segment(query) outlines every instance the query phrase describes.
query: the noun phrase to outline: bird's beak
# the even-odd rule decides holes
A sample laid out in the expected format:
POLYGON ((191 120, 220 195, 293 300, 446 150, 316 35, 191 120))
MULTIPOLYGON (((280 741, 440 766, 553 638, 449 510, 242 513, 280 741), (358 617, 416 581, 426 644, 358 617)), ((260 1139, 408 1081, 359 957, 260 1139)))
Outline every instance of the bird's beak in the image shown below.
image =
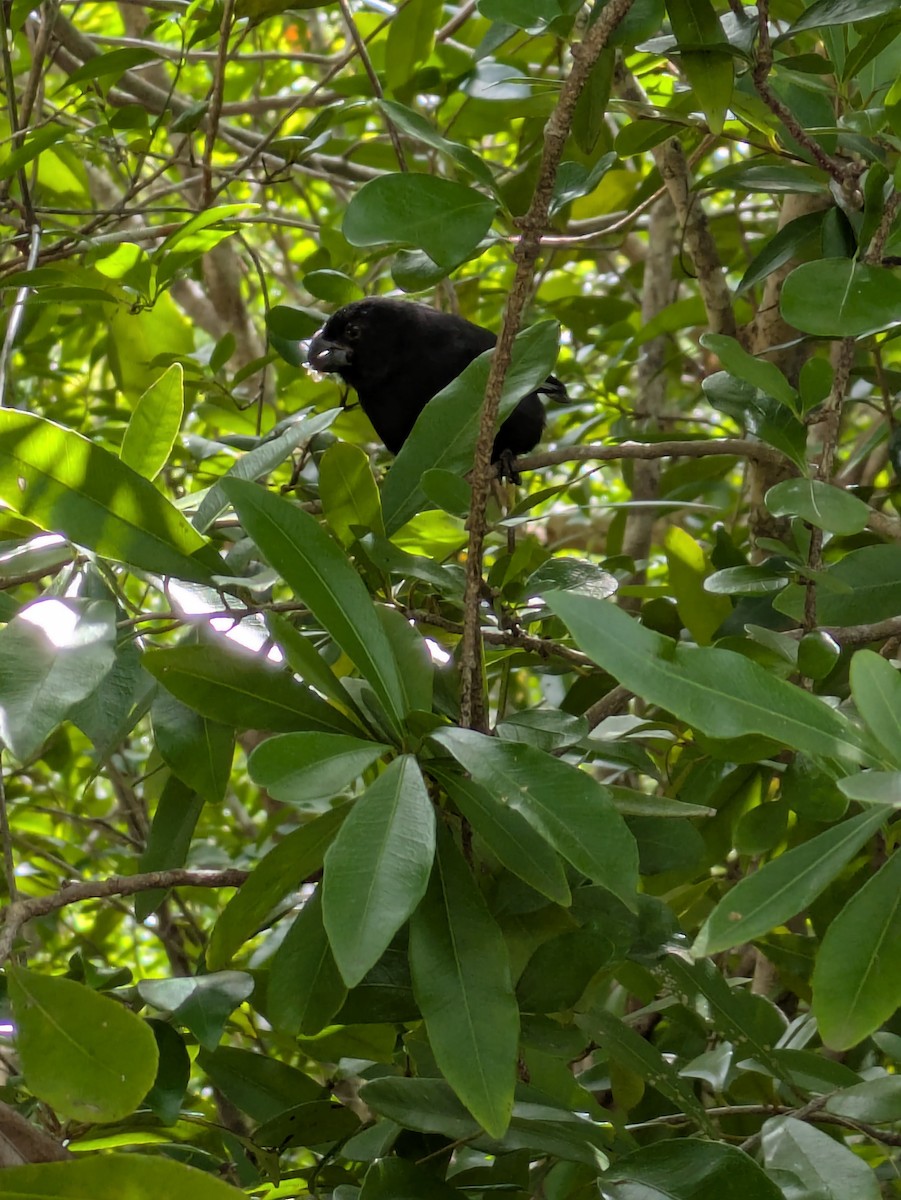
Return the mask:
POLYGON ((347 347, 324 338, 318 332, 309 343, 307 362, 314 370, 324 373, 337 373, 350 364, 352 355, 347 347))

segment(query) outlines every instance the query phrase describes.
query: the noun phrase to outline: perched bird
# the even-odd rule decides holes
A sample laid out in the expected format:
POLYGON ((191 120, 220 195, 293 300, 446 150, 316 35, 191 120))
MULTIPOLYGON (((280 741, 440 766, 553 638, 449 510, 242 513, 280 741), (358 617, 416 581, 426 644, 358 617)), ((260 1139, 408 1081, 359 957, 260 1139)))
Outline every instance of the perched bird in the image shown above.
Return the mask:
MULTIPOLYGON (((354 302, 339 309, 313 337, 308 350, 308 364, 317 371, 337 374, 356 391, 362 408, 382 441, 391 452, 397 454, 427 402, 452 381, 473 359, 496 344, 495 334, 458 316, 437 311, 414 302, 378 297, 354 302)), ((552 375, 542 386, 527 394, 501 425, 493 444, 492 461, 501 463, 505 475, 516 480, 511 459, 532 449, 540 439, 546 419, 540 396, 541 392, 561 401, 568 398, 564 385, 552 375)))

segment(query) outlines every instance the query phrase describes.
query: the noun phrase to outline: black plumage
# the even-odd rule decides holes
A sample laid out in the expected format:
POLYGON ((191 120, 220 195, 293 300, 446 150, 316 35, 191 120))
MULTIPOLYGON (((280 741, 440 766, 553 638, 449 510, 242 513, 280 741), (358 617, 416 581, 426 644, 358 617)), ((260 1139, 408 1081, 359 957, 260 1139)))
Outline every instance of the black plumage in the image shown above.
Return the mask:
MULTIPOLYGON (((496 334, 458 316, 441 312, 414 302, 384 298, 369 298, 349 304, 338 310, 316 334, 309 345, 308 362, 317 372, 336 373, 355 390, 363 409, 381 440, 391 452, 397 454, 426 403, 452 381, 473 359, 496 344, 496 334)), ((500 461, 510 475, 512 459, 531 450, 540 439, 546 419, 540 393, 566 400, 565 387, 552 375, 541 387, 527 394, 500 426, 493 446, 492 461, 500 461)))

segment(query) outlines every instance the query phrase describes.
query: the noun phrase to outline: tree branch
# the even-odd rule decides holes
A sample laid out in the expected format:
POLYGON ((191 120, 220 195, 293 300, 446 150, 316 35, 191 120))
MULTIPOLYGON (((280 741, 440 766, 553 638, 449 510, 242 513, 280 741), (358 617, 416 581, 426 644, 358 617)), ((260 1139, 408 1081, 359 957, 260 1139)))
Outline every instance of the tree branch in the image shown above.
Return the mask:
POLYGON ((35 917, 43 916, 84 900, 136 894, 144 891, 184 886, 217 888, 224 887, 240 888, 250 871, 234 868, 217 871, 178 868, 126 876, 113 876, 101 881, 74 882, 49 895, 14 901, 3 911, 0 932, 0 963, 5 962, 9 956, 16 938, 23 925, 35 917))
POLYGON ((528 212, 520 223, 522 238, 513 251, 516 271, 505 308, 503 321, 489 372, 474 463, 472 499, 464 608, 464 632, 461 653, 461 725, 488 731, 482 683, 479 637, 479 609, 482 579, 482 559, 486 525, 486 508, 492 474, 490 459, 503 383, 511 361, 513 345, 530 292, 543 231, 546 227, 555 178, 580 92, 614 29, 632 6, 632 0, 610 0, 582 43, 572 46, 573 68, 563 84, 556 107, 547 122, 538 180, 528 212))

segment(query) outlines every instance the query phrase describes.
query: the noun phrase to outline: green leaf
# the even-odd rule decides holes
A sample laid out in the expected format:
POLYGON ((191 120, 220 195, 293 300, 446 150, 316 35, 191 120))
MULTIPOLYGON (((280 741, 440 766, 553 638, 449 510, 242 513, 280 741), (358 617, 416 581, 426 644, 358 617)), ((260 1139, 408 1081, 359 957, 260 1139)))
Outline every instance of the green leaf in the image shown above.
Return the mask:
POLYGON ((269 738, 260 744, 250 755, 248 766, 251 778, 279 801, 306 806, 330 800, 341 793, 373 763, 391 749, 388 745, 343 735, 322 733, 291 733, 269 738))
POLYGON ((736 339, 725 335, 707 333, 700 338, 701 345, 715 353, 726 370, 732 375, 743 380, 784 404, 794 412, 798 406, 798 394, 775 364, 765 359, 755 357, 747 352, 736 339))
MULTIPOLYGON (((10 179, 21 169, 36 158, 45 150, 64 139, 66 135, 66 128, 54 123, 45 126, 28 135, 20 146, 8 154, 0 166, 0 181, 10 179)), ((65 278, 64 272, 54 272, 59 279, 65 278)), ((7 279, 4 285, 20 286, 7 279)))
POLYGON ((47 597, 21 609, 0 632, 0 740, 23 763, 37 753, 50 733, 64 720, 74 706, 91 695, 114 666, 116 641, 115 606, 107 601, 62 600, 47 597))
POLYGON ((292 1146, 317 1146, 323 1143, 342 1143, 360 1128, 360 1118, 348 1108, 328 1099, 296 1105, 278 1114, 254 1131, 254 1139, 257 1144, 281 1152, 292 1146))
POLYGON ((412 919, 410 930, 410 958, 415 996, 425 1021, 432 1052, 443 1075, 470 1112, 492 1137, 502 1137, 512 1113, 519 1020, 505 942, 450 834, 442 831, 431 882, 425 898, 412 919))
MULTIPOLYGON (((139 859, 138 871, 155 871, 183 866, 186 861, 194 831, 204 804, 203 799, 177 777, 171 774, 165 784, 156 809, 145 848, 139 859)), ((159 907, 167 894, 165 888, 139 892, 135 898, 135 916, 138 921, 143 921, 159 907)))
POLYGON ((205 1049, 212 1051, 217 1047, 230 1014, 250 996, 254 988, 254 978, 243 972, 226 970, 201 976, 151 980, 141 980, 138 985, 138 993, 144 1001, 164 1012, 171 1013, 176 1021, 187 1026, 205 1049))
POLYGON ((354 734, 359 731, 336 709, 294 678, 289 672, 240 650, 223 649, 220 645, 184 645, 144 652, 143 665, 175 697, 206 718, 232 727, 281 731, 307 730, 332 733, 354 734))
POLYGON ((407 1128, 428 1133, 441 1133, 452 1140, 473 1138, 479 1131, 479 1125, 460 1101, 454 1091, 443 1079, 386 1076, 363 1083, 360 1096, 374 1111, 407 1128))
POLYGON ((442 1181, 426 1168, 408 1160, 397 1157, 387 1157, 375 1161, 367 1171, 360 1193, 360 1200, 415 1200, 459 1200, 460 1192, 442 1181))
POLYGON ((901 768, 901 674, 882 656, 870 650, 863 649, 855 653, 851 661, 850 676, 852 695, 858 712, 886 753, 887 764, 901 768))
MULTIPOLYGON (((421 484, 423 474, 434 467, 461 475, 472 468, 492 350, 481 355, 467 366, 462 373, 426 405, 394 463, 382 490, 382 504, 386 528, 390 537, 423 507, 425 499, 421 484)), ((556 361, 559 330, 555 321, 544 321, 525 330, 516 337, 511 366, 505 378, 498 421, 503 420, 523 397, 546 379, 556 361)))
POLYGON ((198 249, 205 252, 209 244, 203 239, 198 240, 197 235, 223 221, 233 218, 242 213, 257 210, 260 205, 244 202, 209 207, 191 217, 165 239, 153 255, 158 259, 162 259, 172 252, 186 253, 198 249))
POLYGON ((293 1036, 317 1034, 340 1009, 347 995, 347 989, 338 971, 322 920, 321 887, 317 887, 313 895, 308 898, 270 961, 269 977, 266 995, 267 1017, 275 1029, 293 1036))
POLYGON ((564 932, 541 943, 531 956, 517 982, 516 992, 520 1009, 524 1013, 554 1013, 566 1011, 576 1006, 595 974, 613 959, 615 947, 611 940, 595 929, 588 927, 564 932))
POLYGON ((426 891, 435 848, 435 818, 431 802, 415 758, 404 756, 396 759, 354 804, 350 814, 326 855, 323 894, 324 922, 338 967, 348 987, 355 987, 386 950, 397 930, 407 921, 426 891))
POLYGON ((231 479, 220 484, 232 502, 248 534, 253 537, 263 554, 366 678, 397 725, 404 715, 404 689, 390 643, 382 629, 367 589, 338 546, 312 517, 294 505, 246 481, 231 479))
POLYGON ((821 170, 810 167, 795 166, 781 161, 756 160, 756 161, 732 164, 703 177, 695 185, 698 190, 713 189, 780 194, 785 193, 800 193, 822 196, 826 180, 821 170))
POLYGON ((180 364, 175 363, 149 387, 137 403, 125 432, 120 453, 121 461, 147 479, 153 480, 167 462, 179 431, 184 414, 184 373, 180 364))
POLYGON ((901 322, 901 279, 892 271, 886 268, 865 265, 848 258, 827 258, 796 267, 786 279, 781 290, 780 304, 782 315, 787 322, 803 332, 826 337, 858 337, 886 330, 901 322))
MULTIPOLYGON (((877 622, 898 614, 898 580, 901 575, 901 545, 874 545, 851 551, 838 562, 828 567, 817 589, 817 619, 821 624, 844 626, 877 622)), ((800 621, 803 617, 805 593, 803 586, 792 585, 775 600, 776 609, 800 621)))
POLYGON ((213 927, 206 958, 209 969, 215 971, 225 967, 240 947, 262 927, 275 906, 289 893, 321 868, 326 851, 350 810, 349 804, 327 811, 314 820, 289 834, 262 858, 240 889, 230 900, 213 927))
POLYGON ((740 880, 719 903, 702 928, 692 950, 697 956, 714 954, 763 935, 809 906, 886 820, 891 810, 880 808, 858 815, 832 827, 765 864, 759 871, 740 880))
POLYGON ((128 70, 152 61, 158 61, 160 56, 155 50, 144 48, 122 48, 103 53, 87 59, 84 63, 71 72, 60 90, 81 83, 101 79, 113 82, 128 70))
POLYGON ((368 457, 362 449, 347 442, 336 442, 325 451, 319 463, 319 484, 324 516, 339 542, 346 547, 351 546, 361 534, 368 532, 378 536, 385 536, 379 493, 373 476, 368 457))
POLYGON ((58 532, 98 554, 150 572, 203 583, 211 582, 214 573, 225 573, 225 566, 206 541, 151 483, 107 451, 71 430, 22 411, 0 410, 0 497, 11 509, 46 530, 58 532))
POLYGON ((789 38, 798 32, 809 29, 816 30, 831 26, 856 23, 882 16, 897 16, 897 0, 818 0, 811 4, 784 34, 783 38, 789 38))
POLYGON ((679 616, 694 639, 701 644, 709 644, 722 624, 732 614, 732 605, 728 599, 719 597, 705 587, 706 578, 711 571, 702 547, 690 534, 674 524, 667 529, 664 541, 670 584, 676 599, 679 616))
POLYGON ((571 902, 571 894, 560 858, 544 837, 517 811, 498 800, 492 792, 469 779, 456 775, 430 764, 430 773, 441 783, 461 813, 503 865, 530 886, 556 903, 567 907, 571 902))
POLYGON ((736 295, 740 295, 745 291, 757 285, 782 266, 801 256, 810 256, 806 253, 819 246, 819 236, 825 214, 821 211, 802 215, 789 222, 774 235, 752 259, 736 289, 736 295))
POLYGON ((638 872, 637 849, 631 834, 612 802, 608 790, 584 772, 528 744, 503 742, 469 730, 445 728, 432 735, 433 740, 451 753, 477 783, 520 814, 576 869, 614 893, 629 907, 634 907, 638 872))
POLYGON ((324 1089, 321 1084, 297 1069, 272 1057, 231 1046, 220 1046, 212 1051, 201 1049, 197 1057, 197 1063, 213 1083, 239 1110, 258 1122, 266 1121, 298 1103, 309 1103, 322 1098, 324 1089))
POLYGON ((577 1024, 603 1045, 608 1056, 647 1081, 699 1127, 712 1136, 713 1129, 703 1107, 696 1098, 691 1085, 681 1078, 675 1067, 665 1058, 658 1048, 649 1042, 612 1013, 596 1006, 588 1013, 577 1017, 577 1024))
POLYGON ((344 216, 343 235, 351 245, 360 247, 389 244, 413 245, 421 249, 437 264, 449 272, 471 255, 489 230, 497 208, 496 202, 468 186, 432 175, 407 173, 385 175, 368 182, 353 195, 344 216))
POLYGON ((418 66, 428 58, 434 45, 436 29, 442 12, 443 0, 409 0, 396 14, 390 22, 385 47, 385 80, 388 90, 395 91, 410 79, 418 66))
POLYGON ((860 761, 865 755, 865 741, 852 724, 818 698, 769 674, 763 667, 740 654, 717 648, 683 646, 646 628, 608 602, 563 592, 547 595, 547 603, 565 622, 581 648, 624 686, 651 703, 659 705, 710 737, 729 739, 758 734, 809 753, 860 761))
POLYGON ((155 742, 163 759, 175 775, 210 803, 219 803, 224 797, 230 774, 235 742, 234 728, 203 717, 164 691, 158 691, 151 710, 155 742))
POLYGON ((844 796, 861 803, 890 805, 896 808, 901 807, 901 771, 888 772, 869 770, 839 780, 837 784, 844 796))
POLYGON ((806 447, 807 429, 787 407, 752 385, 725 372, 716 372, 702 380, 702 389, 712 405, 746 426, 750 432, 781 451, 802 470, 807 470, 806 447))
POLYGON ((191 1061, 183 1039, 177 1031, 164 1021, 153 1019, 147 1022, 155 1036, 159 1057, 158 1071, 154 1083, 145 1101, 163 1125, 174 1125, 178 1119, 190 1079, 191 1061))
POLYGON ((428 146, 448 156, 490 191, 494 191, 495 187, 494 177, 487 163, 467 146, 444 138, 423 115, 392 100, 382 100, 379 105, 398 129, 428 146))
POLYGON ((602 1176, 601 1190, 613 1200, 654 1200, 664 1196, 671 1200, 724 1200, 728 1197, 744 1200, 782 1200, 783 1193, 754 1160, 739 1149, 726 1144, 685 1138, 677 1140, 664 1140, 642 1148, 620 1159, 602 1176))
POLYGON ((96 1200, 156 1200, 165 1195, 166 1200, 236 1200, 237 1190, 207 1172, 161 1157, 130 1153, 119 1154, 107 1152, 66 1161, 5 1168, 3 1178, 4 1191, 10 1196, 30 1200, 83 1200, 86 1196, 96 1200))
POLYGON ((866 526, 871 513, 869 506, 855 496, 827 483, 812 479, 793 478, 781 482, 768 489, 765 498, 766 506, 774 516, 798 516, 819 528, 841 535, 850 535, 862 531, 866 526))
MULTIPOLYGON (((68 978, 39 974, 8 964, 9 991, 17 1028, 17 1050, 25 1080, 30 1091, 64 1118, 92 1123, 120 1121, 135 1111, 154 1082, 158 1061, 157 1043, 149 1026, 120 1003, 68 978)), ((8 1178, 4 1173, 4 1191, 8 1178)))
POLYGON ((728 50, 683 50, 680 56, 681 67, 699 107, 706 117, 711 133, 718 135, 722 132, 733 93, 734 71, 732 55, 728 50))
POLYGON ((887 1021, 901 1004, 901 853, 895 852, 874 876, 866 881, 829 925, 818 953, 813 978, 813 1009, 823 1041, 834 1050, 845 1050, 857 1044, 887 1021))
MULTIPOLYGON (((266 475, 288 458, 298 447, 308 443, 318 433, 330 426, 339 411, 335 409, 326 412, 297 418, 290 418, 286 429, 276 436, 265 439, 255 448, 243 454, 225 474, 224 479, 256 480, 266 475)), ((192 522, 198 531, 205 532, 230 502, 217 482, 206 494, 198 506, 192 522)))
POLYGON ((896 1122, 901 1120, 901 1075, 882 1075, 848 1087, 829 1097, 826 1104, 826 1111, 858 1121, 868 1123, 896 1122))
POLYGON ((390 642, 399 667, 404 686, 405 702, 405 711, 411 714, 426 714, 437 723, 438 719, 431 716, 434 684, 434 667, 430 651, 425 638, 398 609, 380 606, 377 612, 383 628, 390 642))
POLYGON ((798 1180, 802 1195, 815 1196, 821 1200, 879 1200, 881 1192, 876 1175, 870 1166, 848 1146, 822 1131, 794 1117, 774 1117, 763 1124, 761 1144, 766 1167, 770 1171, 785 1171, 798 1180))

